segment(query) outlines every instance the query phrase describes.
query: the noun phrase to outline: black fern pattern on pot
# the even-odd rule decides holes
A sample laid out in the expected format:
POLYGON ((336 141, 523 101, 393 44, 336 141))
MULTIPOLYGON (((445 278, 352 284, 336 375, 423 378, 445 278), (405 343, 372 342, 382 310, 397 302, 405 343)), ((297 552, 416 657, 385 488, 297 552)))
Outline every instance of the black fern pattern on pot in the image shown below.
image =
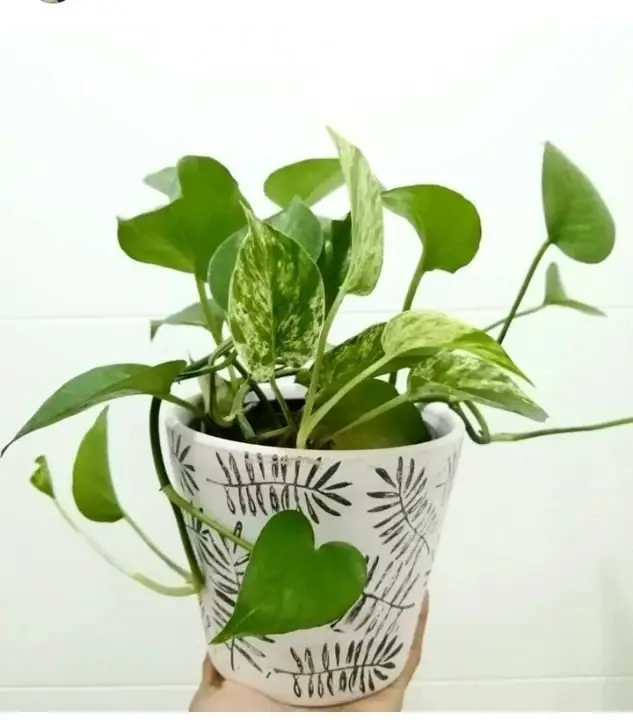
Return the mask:
POLYGON ((351 486, 351 482, 337 481, 336 476, 341 463, 326 464, 318 457, 314 462, 274 455, 267 464, 262 454, 244 454, 242 468, 230 452, 226 461, 216 452, 222 475, 221 479, 208 478, 207 482, 223 488, 227 507, 234 516, 239 512, 244 516, 271 515, 285 509, 298 509, 318 524, 323 513, 332 516, 340 516, 342 510, 352 504, 341 492, 351 486))
POLYGON ((169 427, 167 431, 170 451, 176 463, 178 477, 181 485, 182 490, 192 496, 200 490, 195 478, 195 468, 187 459, 192 447, 184 443, 182 435, 173 429, 169 427))
POLYGON ((292 669, 275 669, 276 673, 286 675, 292 678, 294 695, 298 698, 332 697, 339 693, 359 691, 363 694, 376 691, 377 683, 389 681, 396 667, 396 659, 403 649, 403 644, 396 635, 386 633, 381 636, 376 636, 347 643, 324 644, 320 653, 316 658, 309 648, 302 655, 292 647, 290 650, 292 669))
POLYGON ((366 588, 360 598, 345 616, 331 626, 336 631, 364 631, 367 635, 396 632, 402 614, 416 605, 409 598, 421 576, 416 563, 398 562, 391 558, 386 561, 376 557, 371 560, 366 557, 368 572, 366 588))
MULTIPOLYGON (((237 597, 249 557, 248 552, 223 536, 215 533, 197 519, 190 516, 188 526, 195 536, 194 545, 198 559, 205 572, 208 586, 212 591, 212 598, 209 604, 209 612, 205 619, 207 629, 212 628, 216 632, 226 624, 234 610, 237 597)), ((260 643, 274 643, 273 638, 263 637, 256 640, 252 638, 239 638, 230 640, 225 644, 230 656, 230 665, 232 670, 236 670, 236 660, 241 657, 257 670, 262 673, 261 661, 266 657, 264 650, 260 647, 260 643)), ((239 537, 242 532, 242 524, 237 522, 232 532, 239 537)))
POLYGON ((444 470, 443 477, 444 479, 436 485, 436 488, 442 488, 442 500, 443 504, 446 504, 452 491, 453 484, 455 477, 460 454, 461 446, 449 456, 444 470))
POLYGON ((423 551, 432 557, 429 539, 436 530, 438 523, 438 512, 428 493, 428 475, 424 466, 416 468, 415 459, 410 459, 406 470, 403 457, 398 457, 396 470, 393 476, 384 468, 375 468, 376 473, 384 482, 388 489, 368 492, 368 496, 377 503, 368 511, 381 517, 374 525, 374 529, 379 531, 379 536, 395 561, 402 561, 406 564, 415 563, 423 551))

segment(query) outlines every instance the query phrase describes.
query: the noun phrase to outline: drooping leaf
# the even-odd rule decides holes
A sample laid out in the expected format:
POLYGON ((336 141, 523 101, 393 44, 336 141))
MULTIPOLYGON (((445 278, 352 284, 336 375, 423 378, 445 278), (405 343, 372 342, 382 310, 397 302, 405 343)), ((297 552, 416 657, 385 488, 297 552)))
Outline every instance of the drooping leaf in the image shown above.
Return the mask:
POLYGON ((416 231, 423 245, 423 264, 425 271, 442 270, 453 273, 469 264, 475 256, 479 248, 481 236, 481 221, 475 206, 459 193, 444 187, 435 185, 417 185, 392 189, 382 194, 383 202, 387 208, 409 221, 416 231))
POLYGON ((339 161, 335 158, 315 158, 301 161, 282 167, 270 174, 264 184, 264 192, 270 200, 281 207, 287 207, 298 196, 307 206, 312 206, 343 185, 344 180, 339 161))
POLYGON ((354 546, 341 542, 328 542, 316 549, 314 534, 309 520, 297 510, 286 510, 276 514, 266 524, 257 539, 244 575, 233 613, 225 626, 211 642, 218 645, 236 637, 274 635, 326 625, 342 617, 359 598, 366 584, 367 574, 365 558, 354 546))
POLYGON ((292 367, 300 367, 313 355, 323 323, 324 309, 323 285, 318 269, 307 253, 298 243, 257 219, 247 210, 249 232, 239 251, 230 290, 228 318, 236 348, 245 359, 254 380, 268 380, 274 373, 276 364, 292 367))
POLYGON ((404 446, 422 443, 431 438, 419 411, 412 402, 405 402, 349 430, 336 435, 336 433, 357 420, 363 415, 397 398, 399 394, 395 387, 388 382, 376 379, 368 379, 358 384, 327 414, 314 431, 313 436, 318 445, 321 438, 327 438, 335 435, 329 449, 342 450, 383 448, 404 446))
MULTIPOLYGON (((206 317, 200 303, 195 303, 180 311, 161 320, 152 320, 150 323, 150 339, 153 339, 160 328, 165 325, 174 326, 188 326, 208 328, 206 317)), ((211 299, 208 300, 211 314, 213 318, 213 326, 210 330, 220 336, 224 320, 224 313, 218 305, 211 299)))
POLYGON ((80 513, 87 519, 97 522, 114 523, 126 517, 119 504, 112 481, 108 456, 108 405, 101 412, 93 425, 84 436, 78 450, 73 467, 73 480, 72 489, 75 503, 80 513))
POLYGON ((323 249, 317 262, 324 283, 326 307, 326 314, 332 305, 348 273, 352 238, 351 234, 352 230, 351 213, 343 219, 337 219, 321 218, 321 224, 323 232, 323 249))
POLYGON ((382 268, 384 231, 381 186, 372 173, 367 161, 359 149, 331 129, 328 130, 337 148, 341 167, 349 193, 352 221, 351 246, 348 269, 342 285, 345 292, 362 296, 370 294, 377 284, 382 268))
POLYGON ((543 303, 544 306, 561 306, 574 309, 588 315, 599 316, 605 316, 604 312, 598 308, 571 298, 567 294, 561 279, 559 269, 556 263, 551 263, 548 268, 546 273, 545 292, 543 303))
POLYGON ((45 456, 40 456, 35 459, 36 467, 31 476, 30 481, 31 485, 40 492, 55 500, 54 488, 50 471, 47 460, 45 456))
POLYGON ((187 364, 183 361, 170 361, 154 366, 139 364, 119 364, 96 367, 69 380, 47 399, 3 450, 2 454, 16 441, 28 434, 46 427, 77 414, 93 406, 122 397, 137 395, 150 395, 162 398, 169 398, 171 385, 187 364))
POLYGON ((236 181, 225 167, 211 158, 188 156, 179 161, 177 168, 182 194, 166 206, 130 219, 118 220, 118 237, 120 246, 127 255, 138 261, 196 274, 200 279, 206 279, 210 259, 223 241, 245 224, 241 203, 242 198, 236 181))
POLYGON ((443 351, 418 363, 412 370, 408 378, 408 389, 410 397, 417 401, 434 394, 445 394, 452 401, 472 401, 524 416, 537 421, 547 420, 547 413, 523 392, 521 388, 504 372, 496 366, 471 355, 447 351, 443 351))
POLYGON ((542 190, 545 218, 549 242, 557 246, 566 255, 577 261, 585 263, 600 263, 610 255, 615 243, 615 226, 614 221, 603 199, 586 175, 557 148, 552 143, 546 143, 543 156, 542 175, 542 190))
POLYGON ((150 187, 166 195, 170 200, 174 200, 181 195, 180 182, 178 176, 178 171, 176 167, 166 167, 159 171, 148 175, 144 179, 144 183, 150 187))
POLYGON ((320 256, 323 245, 323 235, 321 225, 318 219, 301 199, 295 197, 286 209, 268 219, 267 224, 275 228, 288 237, 292 238, 302 246, 314 261, 320 256))

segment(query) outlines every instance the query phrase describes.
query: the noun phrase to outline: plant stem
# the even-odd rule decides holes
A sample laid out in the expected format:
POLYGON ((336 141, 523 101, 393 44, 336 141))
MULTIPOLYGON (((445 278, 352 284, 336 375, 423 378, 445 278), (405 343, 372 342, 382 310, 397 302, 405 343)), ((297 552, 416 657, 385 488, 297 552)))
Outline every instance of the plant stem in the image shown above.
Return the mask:
POLYGON ((203 415, 199 408, 185 400, 174 395, 170 394, 165 397, 167 401, 184 408, 191 412, 195 417, 202 417, 203 415))
POLYGON ((161 489, 171 503, 211 528, 237 545, 249 551, 253 550, 253 544, 245 540, 232 532, 220 523, 204 513, 186 500, 178 493, 172 485, 167 485, 161 489))
POLYGON ((633 417, 627 417, 595 424, 545 429, 522 433, 507 433, 493 434, 491 437, 491 442, 511 442, 553 435, 589 432, 621 426, 633 424, 633 417))
POLYGON ((486 444, 490 442, 490 431, 486 420, 482 413, 475 403, 471 401, 466 401, 465 404, 478 423, 480 428, 480 434, 481 438, 486 444))
POLYGON ((281 426, 278 418, 270 401, 256 381, 252 379, 244 366, 236 359, 233 364, 236 369, 249 384, 252 390, 259 400, 264 406, 271 417, 276 423, 281 426))
POLYGON ((165 563, 171 569, 187 581, 191 583, 191 574, 184 570, 181 566, 160 550, 146 534, 142 529, 131 517, 126 514, 125 516, 125 520, 133 530, 151 551, 165 563))
POLYGON ((263 432, 256 435, 252 438, 252 442, 256 444, 261 441, 269 440, 274 439, 283 435, 288 431, 288 427, 283 427, 263 432))
POLYGON ((539 264, 550 245, 548 238, 541 246, 537 252, 530 266, 509 313, 504 322, 498 338, 499 344, 503 343, 511 324, 515 317, 521 303, 526 293, 530 283, 539 264))
POLYGON ((289 428, 296 429, 296 424, 284 397, 274 376, 270 380, 270 385, 274 395, 282 411, 289 428))
MULTIPOLYGON (((422 251, 418 262, 408 288, 402 308, 402 312, 405 312, 411 309, 416 294, 425 271, 424 264, 424 252, 422 251)), ((397 382, 398 371, 393 371, 389 377, 389 382, 395 386, 397 382)))
MULTIPOLYGON (((514 320, 518 319, 522 317, 526 317, 540 311, 546 307, 544 304, 542 304, 525 310, 515 313, 514 320)), ((484 328, 483 327, 483 332, 489 332, 499 326, 503 324, 508 318, 504 318, 499 320, 484 328)))
MULTIPOLYGON (((159 425, 161 400, 155 397, 151 400, 149 419, 149 431, 152 455, 161 490, 172 487, 165 465, 161 450, 159 425)), ((199 567, 191 541, 189 537, 182 513, 179 508, 171 504, 174 513, 179 533, 191 572, 193 587, 198 592, 205 586, 204 577, 199 567)))
POLYGON ((465 413, 457 403, 451 403, 450 406, 453 411, 458 415, 463 422, 466 430, 471 440, 477 444, 482 445, 489 444, 490 439, 486 439, 481 435, 477 431, 473 426, 465 413))
POLYGON ((365 413, 352 422, 328 436, 322 439, 323 443, 331 440, 339 435, 344 433, 377 417, 409 401, 408 395, 399 395, 399 396, 365 413))

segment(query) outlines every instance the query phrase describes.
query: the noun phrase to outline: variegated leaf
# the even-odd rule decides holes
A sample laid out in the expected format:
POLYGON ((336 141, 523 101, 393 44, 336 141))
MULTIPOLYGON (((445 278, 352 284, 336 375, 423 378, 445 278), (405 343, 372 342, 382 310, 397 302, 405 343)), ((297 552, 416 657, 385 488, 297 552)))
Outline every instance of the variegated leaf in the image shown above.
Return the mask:
POLYGON ((543 302, 543 306, 560 306, 574 309, 587 315, 604 316, 604 312, 598 308, 593 306, 571 298, 567 294, 561 279, 559 269, 556 263, 551 263, 546 271, 545 294, 543 302))
POLYGON ((298 196, 307 206, 312 206, 344 184, 344 179, 338 159, 334 158, 313 158, 300 161, 280 168, 272 173, 265 182, 264 187, 265 193, 270 200, 281 207, 287 207, 298 196))
POLYGON ((445 394, 452 401, 472 401, 492 407, 521 415, 537 421, 543 421, 548 418, 546 412, 522 391, 520 387, 505 373, 497 367, 474 356, 454 352, 443 351, 422 361, 413 368, 408 379, 408 393, 413 400, 421 400, 426 396, 437 394, 445 394))
POLYGON ((383 259, 383 211, 380 184, 374 176, 367 161, 360 150, 330 128, 330 134, 337 148, 341 166, 350 197, 352 221, 352 239, 348 270, 343 285, 344 292, 359 295, 367 295, 372 292, 378 281, 381 272, 383 259))
POLYGON ((298 368, 313 355, 323 323, 324 313, 324 296, 323 283, 317 268, 305 250, 296 242, 254 217, 251 212, 245 209, 249 232, 239 251, 230 288, 228 318, 235 344, 254 378, 263 382, 273 377, 276 364, 298 368))

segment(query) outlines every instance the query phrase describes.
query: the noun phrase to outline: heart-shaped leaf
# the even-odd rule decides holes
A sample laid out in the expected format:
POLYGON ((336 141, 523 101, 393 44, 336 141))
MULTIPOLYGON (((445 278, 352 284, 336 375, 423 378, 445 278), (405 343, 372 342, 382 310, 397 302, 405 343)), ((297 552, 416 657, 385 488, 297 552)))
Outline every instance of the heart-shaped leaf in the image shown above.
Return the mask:
POLYGON ((381 195, 381 185, 374 176, 367 161, 360 150, 330 128, 330 134, 336 146, 343 174, 348 190, 350 201, 352 222, 351 247, 347 272, 341 288, 343 292, 364 296, 370 294, 376 286, 382 269, 384 240, 383 209, 381 195))
POLYGON ((209 328, 207 324, 207 319, 200 303, 193 304, 176 313, 161 320, 152 320, 150 323, 150 339, 153 339, 160 328, 165 325, 174 326, 189 326, 206 328, 211 330, 214 334, 221 335, 224 318, 224 312, 212 299, 208 299, 208 304, 213 321, 213 327, 209 328))
POLYGON ((296 242, 256 218, 247 210, 248 234, 239 250, 230 289, 228 318, 236 348, 245 360, 254 379, 261 381, 271 379, 278 364, 290 367, 300 367, 312 356, 322 328, 324 316, 324 296, 323 283, 317 267, 305 250, 296 242))
POLYGON ((542 175, 542 190, 545 218, 549 242, 555 245, 568 256, 577 261, 585 263, 600 263, 610 255, 615 243, 615 223, 603 199, 586 175, 557 148, 550 143, 546 143, 543 156, 542 175))
POLYGON ((266 524, 257 539, 248 563, 232 615, 225 626, 211 642, 215 644, 224 643, 236 637, 274 635, 326 625, 342 617, 356 602, 364 590, 367 580, 366 564, 363 555, 351 545, 341 542, 329 542, 316 549, 314 534, 309 520, 296 510, 287 510, 274 515, 266 524))
POLYGON ((371 449, 408 446, 428 441, 430 436, 420 412, 412 402, 403 399, 402 403, 360 424, 355 424, 362 416, 375 410, 401 396, 392 384, 378 379, 368 379, 358 384, 338 402, 318 425, 313 434, 317 447, 322 439, 333 438, 327 447, 336 450, 371 449), (343 430, 353 423, 354 427, 347 430, 343 430))
POLYGON ((130 219, 118 221, 118 237, 120 246, 127 255, 138 261, 196 274, 199 279, 206 279, 210 259, 224 240, 244 225, 245 221, 241 203, 243 199, 236 181, 225 167, 211 158, 188 156, 179 161, 177 169, 182 194, 166 206, 130 219))
POLYGON ((470 355, 459 354, 455 352, 443 351, 422 361, 413 368, 408 378, 408 391, 411 398, 416 401, 422 400, 426 397, 437 394, 446 395, 452 402, 472 401, 524 416, 537 421, 543 421, 548 418, 546 412, 526 395, 512 379, 496 366, 470 355))
POLYGON ((156 190, 164 194, 171 200, 177 199, 181 193, 180 182, 178 176, 178 171, 176 167, 168 167, 154 173, 150 174, 144 178, 144 183, 156 190))
POLYGON ((323 249, 318 259, 317 264, 324 282, 326 309, 327 314, 339 292, 348 273, 352 239, 352 228, 351 213, 343 219, 320 218, 323 234, 323 249))
POLYGON ((40 492, 55 500, 55 495, 54 488, 50 471, 46 457, 40 456, 35 459, 36 467, 31 476, 30 481, 31 485, 40 492))
POLYGON ((3 450, 2 454, 15 442, 26 435, 70 417, 98 404, 119 398, 136 395, 150 395, 166 399, 170 399, 170 388, 178 375, 187 364, 183 361, 172 361, 153 366, 138 364, 119 364, 96 367, 79 375, 67 382, 48 398, 3 450))
POLYGON ((72 491, 76 506, 84 517, 95 522, 113 523, 123 519, 125 515, 119 504, 113 485, 110 471, 108 455, 108 405, 101 412, 95 422, 82 439, 74 462, 72 491))
POLYGON ((546 271, 545 292, 543 306, 561 306, 573 309, 588 315, 599 316, 605 316, 604 312, 598 308, 571 298, 567 294, 561 279, 559 269, 556 263, 551 263, 546 271))
POLYGON ((415 229, 423 245, 423 266, 425 271, 442 270, 453 273, 469 264, 475 256, 479 248, 481 236, 481 221, 475 206, 460 194, 445 187, 434 185, 417 185, 397 188, 382 193, 383 202, 387 208, 409 221, 415 229))
POLYGON ((343 185, 344 179, 339 160, 335 158, 314 158, 297 162, 280 168, 269 175, 264 184, 264 192, 271 201, 281 207, 287 207, 297 196, 308 206, 312 206, 343 185))

